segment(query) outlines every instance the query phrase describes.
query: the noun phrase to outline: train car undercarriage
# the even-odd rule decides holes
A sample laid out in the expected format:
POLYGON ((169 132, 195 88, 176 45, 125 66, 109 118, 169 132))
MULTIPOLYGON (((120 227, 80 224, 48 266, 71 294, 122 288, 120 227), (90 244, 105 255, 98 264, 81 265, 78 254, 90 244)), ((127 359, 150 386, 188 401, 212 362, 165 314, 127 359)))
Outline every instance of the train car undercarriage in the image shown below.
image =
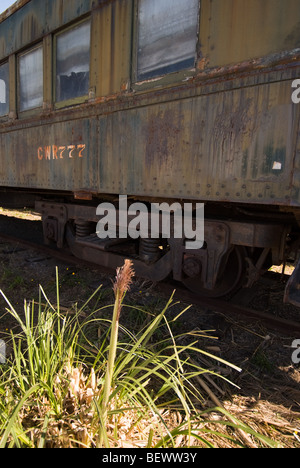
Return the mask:
MULTIPOLYGON (((242 217, 238 219, 209 216, 204 221, 204 243, 201 249, 186 249, 185 237, 177 238, 171 235, 168 239, 160 238, 143 238, 135 239, 118 237, 101 239, 96 235, 96 227, 99 220, 95 207, 82 204, 63 203, 48 201, 36 201, 35 208, 42 216, 44 239, 47 244, 56 243, 59 248, 64 248, 65 242, 76 257, 114 269, 121 265, 125 258, 132 258, 136 276, 158 282, 170 277, 184 284, 187 288, 195 293, 209 297, 222 298, 230 297, 239 287, 251 287, 265 271, 273 265, 279 265, 285 261, 299 241, 293 230, 290 214, 281 213, 277 218, 260 218, 242 217)), ((294 293, 295 285, 291 279, 286 292, 285 301, 300 304, 294 293)))

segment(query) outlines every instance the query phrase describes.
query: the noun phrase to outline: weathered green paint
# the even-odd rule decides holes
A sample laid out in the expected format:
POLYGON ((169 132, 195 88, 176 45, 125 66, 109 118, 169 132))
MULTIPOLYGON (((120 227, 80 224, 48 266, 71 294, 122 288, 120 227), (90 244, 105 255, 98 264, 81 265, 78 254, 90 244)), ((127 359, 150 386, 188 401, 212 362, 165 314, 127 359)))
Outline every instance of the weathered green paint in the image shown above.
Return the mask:
POLYGON ((1 156, 0 163, 0 184, 18 187, 29 187, 41 189, 53 189, 73 191, 81 189, 97 190, 99 169, 99 155, 97 151, 97 120, 87 118, 82 120, 61 122, 54 123, 50 125, 41 125, 0 135, 1 156), (21 140, 22 144, 18 145, 21 140))
POLYGON ((201 0, 199 55, 196 68, 139 85, 131 81, 135 43, 134 8, 137 4, 132 0, 45 0, 32 0, 0 23, 0 57, 5 60, 9 57, 12 81, 10 96, 11 116, 17 113, 16 98, 16 53, 39 41, 44 41, 44 108, 13 120, 4 119, 0 127, 0 182, 2 186, 75 192, 82 190, 96 194, 126 194, 142 198, 167 198, 289 205, 299 206, 300 202, 300 148, 299 133, 300 105, 291 103, 292 81, 300 76, 299 25, 300 21, 299 0, 210 0, 201 0), (92 23, 90 84, 91 92, 89 101, 69 109, 55 110, 53 99, 53 36, 65 26, 69 27, 76 19, 81 20, 90 14, 92 23), (75 146, 75 150, 67 149, 61 154, 59 148, 75 146))
POLYGON ((263 164, 262 168, 262 172, 265 176, 269 176, 270 174, 274 174, 275 176, 279 176, 282 174, 284 174, 286 158, 286 147, 274 149, 273 145, 264 148, 263 154, 264 154, 263 164))
MULTIPOLYGON (((83 189, 91 192, 135 195, 143 197, 162 197, 209 200, 289 204, 292 196, 292 182, 295 147, 295 136, 299 127, 300 106, 296 108, 290 99, 291 81, 278 82, 204 95, 200 94, 194 97, 177 96, 176 100, 139 107, 133 98, 131 108, 109 111, 109 105, 90 106, 72 114, 73 121, 66 112, 64 118, 56 116, 51 122, 33 122, 11 132, 0 134, 1 159, 0 184, 13 186, 75 191, 83 189), (50 160, 45 158, 45 147, 66 147, 62 158, 51 153, 50 160), (86 145, 82 157, 69 157, 67 147, 86 145), (6 167, 15 168, 8 174, 6 167), (41 161, 38 152, 39 147, 43 149, 40 153, 41 161), (87 117, 91 111, 95 114, 87 117)), ((294 199, 290 202, 297 205, 300 200, 294 199)))
POLYGON ((295 151, 293 136, 299 127, 299 108, 296 113, 290 98, 291 83, 286 81, 179 100, 131 110, 121 114, 111 114, 100 119, 101 136, 100 141, 101 167, 101 190, 109 192, 117 190, 122 193, 132 193, 144 196, 221 200, 287 203, 291 195, 291 179, 293 171, 293 158, 295 151), (113 167, 108 163, 113 160, 113 167))
POLYGON ((201 55, 208 63, 208 67, 219 67, 255 59, 273 54, 277 54, 300 47, 300 35, 299 0, 202 0, 200 29, 201 55))
POLYGON ((37 0, 31 0, 25 4, 12 15, 0 23, 0 60, 39 40, 49 33, 58 29, 90 11, 94 0, 37 0))

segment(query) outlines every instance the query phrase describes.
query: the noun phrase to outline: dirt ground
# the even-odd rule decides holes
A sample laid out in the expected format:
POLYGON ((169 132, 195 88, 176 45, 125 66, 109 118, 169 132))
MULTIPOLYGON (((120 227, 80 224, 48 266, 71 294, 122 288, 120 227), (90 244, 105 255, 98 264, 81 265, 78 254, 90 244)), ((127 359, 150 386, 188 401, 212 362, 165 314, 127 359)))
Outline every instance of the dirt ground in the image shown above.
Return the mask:
MULTIPOLYGON (((292 362, 292 342, 300 337, 276 332, 261 325, 258 321, 250 322, 238 317, 229 316, 192 305, 180 318, 180 331, 183 336, 194 330, 204 330, 216 339, 204 338, 199 339, 198 346, 234 364, 242 369, 240 373, 205 359, 199 365, 208 365, 234 383, 235 387, 225 382, 208 378, 207 382, 226 408, 253 428, 273 437, 285 447, 300 448, 300 366, 292 362)), ((0 240, 0 288, 15 308, 20 314, 24 313, 24 300, 38 300, 39 284, 43 287, 50 301, 56 302, 56 266, 58 269, 61 306, 70 309, 74 304, 83 305, 99 285, 103 284, 99 300, 106 304, 112 303, 112 280, 114 275, 102 275, 97 268, 91 269, 58 261, 30 248, 0 240)), ((264 280, 251 292, 240 292, 240 298, 244 297, 251 307, 283 316, 289 315, 293 320, 298 319, 298 310, 282 304, 282 295, 284 284, 278 275, 278 281, 264 280)), ((139 306, 149 308, 153 311, 160 310, 167 300, 158 293, 154 284, 136 280, 126 300, 139 306)), ((4 339, 17 326, 4 309, 8 306, 0 296, 0 338, 4 339)), ((34 215, 30 220, 26 214, 26 222, 31 221, 28 238, 40 237, 40 223, 34 215)), ((0 226, 7 225, 7 232, 16 228, 13 222, 6 216, 1 215, 0 226)), ((174 314, 185 308, 186 304, 178 304, 171 310, 174 314)), ((21 218, 19 229, 25 229, 21 218)), ((127 319, 134 321, 134 316, 127 319)))

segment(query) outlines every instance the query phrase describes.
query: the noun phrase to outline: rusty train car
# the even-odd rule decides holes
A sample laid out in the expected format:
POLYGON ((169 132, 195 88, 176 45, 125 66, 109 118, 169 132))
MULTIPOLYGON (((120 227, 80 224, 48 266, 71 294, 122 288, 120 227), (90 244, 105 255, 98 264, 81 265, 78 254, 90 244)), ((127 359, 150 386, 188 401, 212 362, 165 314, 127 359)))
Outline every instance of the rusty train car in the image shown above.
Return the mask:
MULTIPOLYGON (((221 297, 229 295, 240 285, 251 286, 271 264, 280 264, 290 257, 297 259, 300 245, 300 43, 300 0, 19 0, 0 17, 0 206, 33 205, 42 215, 45 242, 55 243, 61 248, 67 245, 76 256, 115 268, 121 265, 126 256, 132 258, 136 274, 156 282, 171 276, 192 290, 208 296, 221 297), (204 243, 202 248, 187 251, 183 237, 129 239, 99 239, 94 233, 99 218, 95 208, 102 202, 117 203, 119 194, 127 195, 129 202, 158 203, 205 203, 204 243)), ((285 300, 298 305, 299 266, 286 288, 285 300)))

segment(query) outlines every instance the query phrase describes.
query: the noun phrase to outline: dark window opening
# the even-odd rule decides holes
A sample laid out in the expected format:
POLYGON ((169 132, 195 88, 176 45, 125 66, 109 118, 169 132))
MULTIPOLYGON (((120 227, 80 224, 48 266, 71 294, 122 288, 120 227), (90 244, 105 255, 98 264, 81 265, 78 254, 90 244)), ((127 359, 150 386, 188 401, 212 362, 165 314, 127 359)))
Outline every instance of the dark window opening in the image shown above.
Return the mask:
POLYGON ((89 87, 90 50, 90 22, 85 22, 57 36, 56 75, 56 101, 59 102, 77 98, 83 96, 88 95, 89 87))

